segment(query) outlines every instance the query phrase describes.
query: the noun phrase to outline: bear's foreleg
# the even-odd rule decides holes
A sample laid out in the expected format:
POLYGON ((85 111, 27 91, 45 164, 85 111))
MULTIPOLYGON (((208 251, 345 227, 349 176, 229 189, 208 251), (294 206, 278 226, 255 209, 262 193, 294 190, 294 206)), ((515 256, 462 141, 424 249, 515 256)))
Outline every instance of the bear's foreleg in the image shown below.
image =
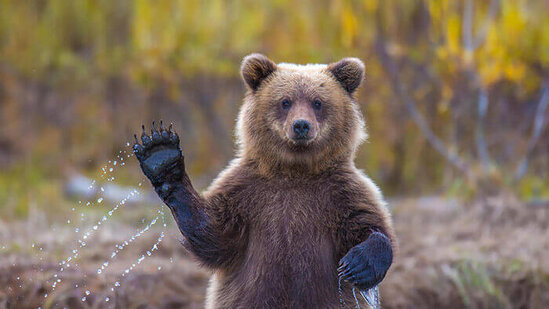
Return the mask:
POLYGON ((179 146, 179 137, 171 128, 165 129, 160 123, 160 127, 157 131, 153 121, 153 126, 150 136, 146 134, 144 126, 140 144, 135 135, 135 142, 133 149, 143 172, 151 182, 156 192, 159 196, 170 209, 181 232, 186 238, 185 246, 190 250, 206 265, 214 267, 222 263, 231 253, 222 240, 207 212, 207 202, 194 189, 185 170, 183 154, 179 146))

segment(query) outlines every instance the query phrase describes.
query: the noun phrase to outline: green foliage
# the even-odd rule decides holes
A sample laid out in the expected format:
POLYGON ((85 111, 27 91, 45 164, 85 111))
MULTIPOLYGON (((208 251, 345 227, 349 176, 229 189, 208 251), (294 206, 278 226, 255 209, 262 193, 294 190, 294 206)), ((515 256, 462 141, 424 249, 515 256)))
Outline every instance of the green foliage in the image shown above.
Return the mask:
POLYGON ((547 184, 547 179, 545 179, 533 176, 528 176, 521 180, 518 186, 518 193, 520 197, 526 200, 541 200, 539 201, 545 200, 545 201, 549 200, 549 187, 547 184))
POLYGON ((20 165, 0 174, 0 212, 9 215, 17 217, 24 217, 28 216, 31 207, 36 207, 37 201, 36 197, 40 196, 40 202, 45 202, 52 201, 56 203, 62 199, 54 182, 47 180, 42 173, 42 168, 34 168, 20 165))
POLYGON ((479 304, 473 304, 472 299, 482 299, 483 301, 482 307, 497 308, 511 308, 510 302, 500 288, 494 282, 493 270, 489 270, 485 264, 473 261, 460 261, 455 269, 447 268, 447 274, 451 279, 459 292, 463 302, 466 307, 475 307, 479 304))

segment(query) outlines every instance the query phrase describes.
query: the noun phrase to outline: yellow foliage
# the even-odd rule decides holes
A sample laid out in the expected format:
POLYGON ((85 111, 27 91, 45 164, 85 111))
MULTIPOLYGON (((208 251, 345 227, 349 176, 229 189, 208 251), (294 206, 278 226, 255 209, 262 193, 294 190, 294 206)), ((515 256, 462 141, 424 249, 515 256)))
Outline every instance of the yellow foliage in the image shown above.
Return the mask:
POLYGON ((461 38, 461 30, 460 32, 461 26, 459 17, 457 14, 453 14, 448 16, 447 27, 446 44, 446 48, 448 53, 451 57, 456 57, 460 56, 461 52, 461 46, 460 42, 461 38))
MULTIPOLYGON (((366 87, 360 96, 368 121, 370 133, 379 137, 367 144, 358 160, 380 175, 396 167, 411 184, 425 163, 433 165, 431 182, 437 183, 439 170, 445 167, 444 159, 433 155, 392 86, 378 55, 376 40, 382 36, 404 86, 414 94, 419 107, 438 136, 447 141, 459 130, 473 136, 475 116, 454 128, 447 119, 456 117, 452 99, 460 95, 468 81, 460 80, 466 71, 473 71, 477 85, 490 90, 501 83, 512 96, 526 102, 537 100, 541 80, 549 67, 549 8, 546 1, 501 0, 496 14, 491 14, 490 1, 473 1, 471 26, 474 47, 465 51, 464 6, 468 1, 432 0, 381 1, 311 0, 240 1, 150 0, 59 0, 37 1, 0 0, 0 98, 3 104, 1 131, 0 137, 12 141, 11 134, 29 123, 36 124, 36 139, 20 148, 30 152, 45 153, 51 145, 60 147, 69 135, 73 144, 72 157, 98 157, 106 154, 99 141, 110 137, 118 119, 126 119, 122 126, 133 126, 143 119, 166 115, 177 118, 168 108, 185 106, 185 120, 193 120, 197 131, 209 130, 207 115, 193 104, 184 101, 203 96, 216 101, 211 112, 225 124, 224 130, 230 131, 242 92, 237 83, 239 64, 243 56, 252 52, 263 52, 276 61, 307 63, 327 63, 346 56, 361 57, 366 63, 366 87), (50 93, 59 94, 55 100, 72 102, 58 110, 73 109, 62 129, 43 118, 52 117, 50 93), (231 82, 232 88, 199 90, 210 80, 220 80, 219 87, 231 82), (156 114, 156 104, 173 104, 156 114), (398 162, 397 147, 401 147, 405 163, 398 162), (183 83, 198 77, 195 88, 183 83)), ((205 172, 218 158, 209 160, 208 151, 212 143, 203 143, 196 147, 200 157, 194 171, 205 172)), ((219 137, 201 132, 194 132, 197 139, 214 140, 219 137)), ((448 147, 470 147, 474 142, 466 139, 462 144, 448 147)), ((112 142, 128 133, 123 131, 112 142)))

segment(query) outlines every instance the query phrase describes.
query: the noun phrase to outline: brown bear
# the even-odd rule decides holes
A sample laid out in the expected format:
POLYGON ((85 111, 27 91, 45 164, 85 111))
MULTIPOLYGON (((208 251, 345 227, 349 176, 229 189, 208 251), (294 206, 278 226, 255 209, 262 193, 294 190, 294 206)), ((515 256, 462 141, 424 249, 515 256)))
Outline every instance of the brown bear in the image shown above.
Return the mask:
POLYGON ((335 308, 355 306, 354 287, 364 291, 380 283, 392 263, 395 240, 391 219, 379 188, 355 166, 353 160, 358 146, 365 138, 363 119, 354 96, 364 77, 364 64, 356 58, 347 58, 329 65, 312 65, 276 64, 263 55, 253 54, 244 58, 240 72, 248 90, 237 121, 238 155, 202 195, 195 191, 186 172, 178 135, 169 128, 154 125, 150 136, 143 131, 140 144, 136 139, 134 151, 144 173, 149 178, 158 194, 169 207, 185 239, 184 244, 202 264, 213 272, 206 300, 206 308, 335 308))

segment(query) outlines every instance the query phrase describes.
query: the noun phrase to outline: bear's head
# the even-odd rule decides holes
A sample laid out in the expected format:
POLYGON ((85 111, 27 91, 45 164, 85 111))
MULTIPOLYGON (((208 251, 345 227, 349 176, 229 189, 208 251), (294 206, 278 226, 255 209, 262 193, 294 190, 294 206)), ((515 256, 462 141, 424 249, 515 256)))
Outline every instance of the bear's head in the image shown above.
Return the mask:
POLYGON ((364 122, 354 96, 363 79, 364 73, 364 64, 358 58, 346 58, 338 62, 327 65, 316 64, 300 65, 283 63, 277 64, 261 54, 253 54, 244 58, 241 69, 241 74, 247 88, 247 93, 238 118, 237 133, 241 157, 255 159, 263 170, 304 170, 308 172, 317 172, 327 168, 335 162, 348 162, 353 159, 356 149, 366 136, 364 132, 364 122))

